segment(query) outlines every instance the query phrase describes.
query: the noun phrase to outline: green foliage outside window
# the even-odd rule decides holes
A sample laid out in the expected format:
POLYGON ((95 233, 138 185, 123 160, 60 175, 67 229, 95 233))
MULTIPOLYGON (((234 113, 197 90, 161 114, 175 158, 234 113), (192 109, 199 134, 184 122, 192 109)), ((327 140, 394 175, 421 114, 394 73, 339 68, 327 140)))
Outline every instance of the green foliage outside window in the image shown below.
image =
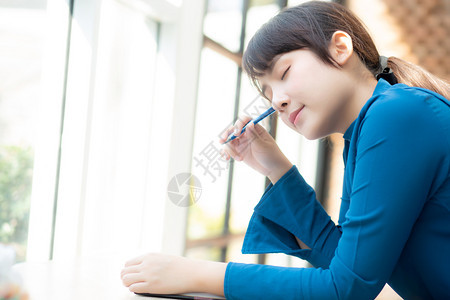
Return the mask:
POLYGON ((21 261, 25 260, 28 229, 33 165, 33 153, 30 147, 23 148, 18 146, 0 146, 0 243, 11 244, 16 248, 17 261, 21 261))

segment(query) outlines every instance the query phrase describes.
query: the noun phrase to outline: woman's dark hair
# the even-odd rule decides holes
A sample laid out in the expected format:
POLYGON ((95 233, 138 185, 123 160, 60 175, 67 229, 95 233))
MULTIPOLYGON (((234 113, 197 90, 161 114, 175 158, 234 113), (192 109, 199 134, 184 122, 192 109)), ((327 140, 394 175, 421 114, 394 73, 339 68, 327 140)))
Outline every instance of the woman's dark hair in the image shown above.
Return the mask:
MULTIPOLYGON (((320 1, 310 1, 294 7, 284 9, 261 27, 251 39, 243 56, 243 68, 259 91, 263 95, 258 78, 264 75, 266 71, 272 68, 272 62, 275 56, 291 51, 306 48, 312 51, 324 62, 339 68, 338 63, 331 56, 328 50, 329 43, 334 32, 343 31, 349 34, 353 43, 353 50, 371 73, 375 76, 382 71, 380 63, 380 56, 373 41, 365 27, 358 17, 345 7, 337 3, 320 1)), ((432 90, 448 98, 450 97, 450 85, 441 79, 419 67, 395 57, 389 57, 387 66, 393 71, 399 82, 432 90)))

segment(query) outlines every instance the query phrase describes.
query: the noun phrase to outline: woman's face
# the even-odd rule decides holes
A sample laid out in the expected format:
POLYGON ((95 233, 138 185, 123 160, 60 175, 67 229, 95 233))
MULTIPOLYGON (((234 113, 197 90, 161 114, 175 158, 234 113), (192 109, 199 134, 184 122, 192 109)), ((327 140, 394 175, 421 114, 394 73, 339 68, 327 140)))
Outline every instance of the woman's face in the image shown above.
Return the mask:
POLYGON ((325 63, 316 56, 311 50, 301 49, 285 53, 275 57, 273 67, 262 77, 258 79, 266 97, 271 100, 273 107, 278 111, 281 118, 286 125, 309 139, 317 139, 328 135, 332 133, 341 131, 348 106, 351 95, 351 84, 344 72, 340 69, 325 63))

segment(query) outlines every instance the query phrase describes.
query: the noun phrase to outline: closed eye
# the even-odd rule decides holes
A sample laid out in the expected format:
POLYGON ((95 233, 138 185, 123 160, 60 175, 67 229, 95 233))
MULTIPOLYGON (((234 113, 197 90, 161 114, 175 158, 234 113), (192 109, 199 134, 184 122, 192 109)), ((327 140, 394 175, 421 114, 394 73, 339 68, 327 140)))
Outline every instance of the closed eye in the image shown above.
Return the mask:
POLYGON ((281 79, 282 81, 284 79, 291 66, 289 66, 285 71, 282 76, 281 79))

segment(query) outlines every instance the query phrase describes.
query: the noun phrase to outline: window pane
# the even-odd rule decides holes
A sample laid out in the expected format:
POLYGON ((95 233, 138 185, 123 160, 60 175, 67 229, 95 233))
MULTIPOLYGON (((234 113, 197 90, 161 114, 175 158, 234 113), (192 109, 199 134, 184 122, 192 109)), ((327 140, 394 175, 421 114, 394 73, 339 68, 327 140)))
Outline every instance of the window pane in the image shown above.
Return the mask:
POLYGON ((9 1, 0 4, 0 243, 14 244, 16 250, 17 260, 22 262, 25 258, 27 243, 32 178, 34 158, 34 141, 37 113, 41 89, 41 74, 42 56, 45 34, 46 1, 30 1, 17 2, 9 1))
POLYGON ((241 250, 242 246, 242 240, 238 239, 234 240, 232 240, 228 245, 226 261, 231 261, 243 263, 257 263, 259 257, 255 254, 242 254, 241 250))
POLYGON ((294 6, 299 5, 305 2, 310 1, 308 0, 289 0, 288 2, 288 6, 294 6))
POLYGON ((242 20, 242 0, 230 0, 226 1, 220 0, 210 0, 208 2, 207 13, 204 20, 204 34, 228 49, 234 52, 239 52, 240 36, 242 20))
POLYGON ((206 247, 194 247, 186 250, 185 255, 186 257, 199 259, 216 261, 220 261, 221 253, 221 249, 217 247, 210 247, 204 246, 206 247))
MULTIPOLYGON (((153 221, 159 220, 158 216, 146 216, 146 208, 155 205, 153 211, 157 212, 161 199, 157 199, 147 192, 148 184, 152 184, 148 176, 164 167, 156 165, 150 167, 151 153, 158 157, 158 142, 151 139, 154 128, 152 116, 158 111, 164 111, 153 100, 157 52, 158 23, 147 18, 142 13, 114 0, 104 0, 102 4, 100 24, 99 25, 95 83, 89 142, 89 167, 86 176, 86 184, 83 232, 83 254, 88 255, 102 251, 110 251, 121 252, 137 248, 141 245, 145 219, 149 217, 153 221)), ((147 237, 155 243, 160 242, 147 237)), ((152 249, 158 246, 151 244, 152 249)))
POLYGON ((188 239, 196 239, 221 234, 223 227, 229 168, 228 162, 221 160, 218 151, 221 147, 218 142, 218 135, 232 123, 237 71, 237 65, 232 61, 207 48, 203 48, 201 59, 199 86, 194 147, 194 153, 192 165, 193 174, 198 177, 202 185, 202 193, 196 204, 190 207, 189 214, 188 239))
POLYGON ((272 3, 265 5, 254 5, 249 8, 247 16, 246 32, 245 45, 247 45, 249 40, 251 39, 258 29, 272 17, 276 15, 280 10, 277 4, 273 3, 275 1, 267 1, 272 3))

